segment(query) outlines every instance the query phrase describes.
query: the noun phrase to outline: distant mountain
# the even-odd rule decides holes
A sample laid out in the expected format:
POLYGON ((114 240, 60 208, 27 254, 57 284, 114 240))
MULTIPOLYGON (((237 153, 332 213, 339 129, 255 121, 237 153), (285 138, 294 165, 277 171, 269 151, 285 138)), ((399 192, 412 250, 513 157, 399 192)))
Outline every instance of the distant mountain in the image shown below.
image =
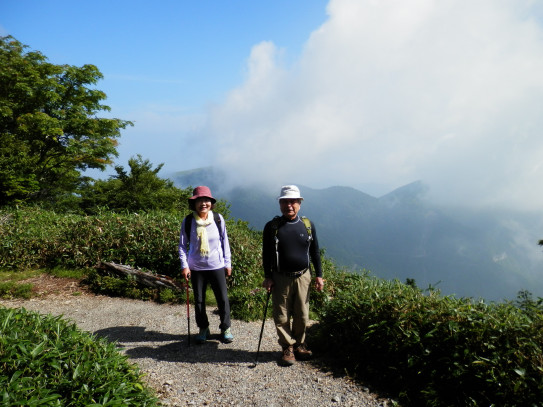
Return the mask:
MULTIPOLYGON (((413 278, 419 287, 436 286, 442 293, 491 300, 514 299, 519 291, 525 289, 543 298, 543 280, 539 277, 543 269, 543 255, 536 246, 543 235, 539 215, 445 208, 429 204, 425 199, 426 188, 422 182, 413 182, 380 198, 376 198, 350 187, 336 186, 320 190, 299 185, 304 199, 300 213, 314 221, 321 246, 339 264, 350 268, 367 269, 378 277, 403 281, 413 278)), ((224 191, 224 179, 210 168, 178 173, 170 178, 180 187, 203 185, 209 185, 217 197, 225 199, 230 203, 232 216, 247 221, 255 229, 262 230, 265 223, 279 212, 277 197, 280 186, 274 191, 237 187, 224 191)))

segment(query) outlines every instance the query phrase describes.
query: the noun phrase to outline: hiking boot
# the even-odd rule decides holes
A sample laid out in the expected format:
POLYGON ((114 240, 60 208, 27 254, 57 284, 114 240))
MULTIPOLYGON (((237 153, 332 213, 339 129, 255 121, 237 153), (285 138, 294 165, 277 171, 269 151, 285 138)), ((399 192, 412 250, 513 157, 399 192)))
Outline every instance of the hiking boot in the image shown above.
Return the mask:
POLYGON ((234 339, 233 335, 230 328, 226 328, 228 329, 221 331, 221 341, 224 343, 231 343, 234 339))
POLYGON ((282 355, 280 360, 280 364, 284 366, 290 366, 294 364, 295 362, 295 357, 293 351, 293 346, 291 345, 292 346, 287 346, 283 348, 282 355))
POLYGON ((298 345, 294 350, 295 358, 298 360, 308 360, 312 357, 312 353, 307 347, 305 343, 298 345))
POLYGON ((207 327, 205 328, 200 328, 200 329, 199 333, 195 336, 195 340, 197 344, 202 344, 206 342, 210 334, 209 328, 207 327))

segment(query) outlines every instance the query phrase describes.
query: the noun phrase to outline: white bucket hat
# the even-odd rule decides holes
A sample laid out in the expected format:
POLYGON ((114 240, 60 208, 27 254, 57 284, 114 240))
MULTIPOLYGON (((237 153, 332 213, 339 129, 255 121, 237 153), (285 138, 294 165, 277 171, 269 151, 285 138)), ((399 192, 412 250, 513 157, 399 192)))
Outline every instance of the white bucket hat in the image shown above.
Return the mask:
POLYGON ((284 199, 298 199, 303 200, 303 197, 300 196, 300 192, 298 187, 294 185, 287 185, 281 187, 281 191, 280 195, 277 199, 279 200, 284 199))

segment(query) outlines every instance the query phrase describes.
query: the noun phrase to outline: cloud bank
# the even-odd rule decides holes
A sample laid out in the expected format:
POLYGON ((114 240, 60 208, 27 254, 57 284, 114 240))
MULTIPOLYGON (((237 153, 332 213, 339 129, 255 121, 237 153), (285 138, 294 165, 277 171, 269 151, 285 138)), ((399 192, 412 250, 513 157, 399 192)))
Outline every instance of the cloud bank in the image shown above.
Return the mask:
POLYGON ((287 66, 283 59, 283 51, 270 42, 257 43, 249 53, 245 82, 230 92, 222 103, 209 108, 198 137, 205 141, 215 165, 232 175, 236 182, 268 182, 275 187, 281 183, 297 182, 316 188, 346 184, 366 191, 368 184, 379 184, 384 193, 418 179, 429 185, 432 198, 438 201, 531 209, 543 206, 543 188, 538 187, 543 178, 543 74, 543 23, 536 15, 535 3, 523 0, 482 0, 477 2, 461 0, 331 0, 327 8, 328 20, 309 35, 302 53, 294 64, 287 66))

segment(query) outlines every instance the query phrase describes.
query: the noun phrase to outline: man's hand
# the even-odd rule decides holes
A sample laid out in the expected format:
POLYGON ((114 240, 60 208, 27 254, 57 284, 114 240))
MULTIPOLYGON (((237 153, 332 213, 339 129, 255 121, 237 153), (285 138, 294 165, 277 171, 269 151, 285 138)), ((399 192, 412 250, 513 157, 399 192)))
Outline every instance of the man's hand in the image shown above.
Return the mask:
POLYGON ((324 281, 322 277, 316 277, 315 280, 315 287, 318 292, 322 291, 324 287, 324 281))
POLYGON ((271 278, 267 278, 263 281, 262 286, 263 287, 269 292, 272 290, 274 283, 272 279, 271 278))

